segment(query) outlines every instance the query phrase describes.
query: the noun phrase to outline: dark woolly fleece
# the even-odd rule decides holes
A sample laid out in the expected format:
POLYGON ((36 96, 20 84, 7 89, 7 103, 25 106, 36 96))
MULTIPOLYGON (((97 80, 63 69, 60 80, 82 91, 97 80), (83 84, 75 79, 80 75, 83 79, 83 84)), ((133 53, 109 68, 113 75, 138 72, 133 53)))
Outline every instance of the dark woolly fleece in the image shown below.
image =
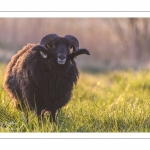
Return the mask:
POLYGON ((78 70, 75 61, 73 60, 68 61, 64 66, 59 65, 59 64, 54 62, 51 58, 49 59, 45 59, 40 55, 39 51, 32 51, 32 48, 37 45, 33 44, 28 44, 21 50, 15 55, 12 58, 10 62, 7 67, 5 76, 4 87, 5 89, 9 94, 14 102, 15 106, 19 108, 21 103, 22 107, 24 108, 26 103, 27 104, 31 110, 35 110, 38 116, 40 116, 42 112, 48 111, 51 112, 52 117, 55 121, 55 115, 57 110, 61 108, 69 101, 71 97, 74 84, 77 82, 78 76, 78 70))

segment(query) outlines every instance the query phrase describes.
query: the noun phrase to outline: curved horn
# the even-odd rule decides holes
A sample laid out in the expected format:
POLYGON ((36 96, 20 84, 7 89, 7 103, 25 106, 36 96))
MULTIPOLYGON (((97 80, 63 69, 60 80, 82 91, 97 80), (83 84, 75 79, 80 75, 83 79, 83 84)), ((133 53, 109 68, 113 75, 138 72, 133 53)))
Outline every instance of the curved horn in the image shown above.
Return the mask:
POLYGON ((49 34, 45 36, 44 36, 41 41, 40 44, 40 45, 44 46, 48 43, 49 43, 55 39, 60 37, 56 34, 49 34))
POLYGON ((79 49, 79 43, 76 37, 75 37, 71 35, 66 35, 64 38, 69 40, 70 43, 72 47, 73 45, 73 51, 75 51, 79 49))
POLYGON ((84 54, 90 55, 89 51, 88 50, 83 48, 81 49, 79 49, 79 43, 76 37, 75 37, 71 35, 66 35, 64 38, 69 40, 70 43, 73 48, 73 52, 71 54, 70 53, 68 58, 71 60, 73 60, 75 58, 79 55, 84 54))
POLYGON ((50 50, 49 52, 50 47, 49 43, 51 43, 51 41, 55 40, 55 39, 60 37, 56 34, 49 34, 45 36, 44 36, 41 41, 40 44, 41 45, 38 45, 32 48, 33 51, 39 51, 41 54, 43 58, 49 58, 50 56, 50 50))

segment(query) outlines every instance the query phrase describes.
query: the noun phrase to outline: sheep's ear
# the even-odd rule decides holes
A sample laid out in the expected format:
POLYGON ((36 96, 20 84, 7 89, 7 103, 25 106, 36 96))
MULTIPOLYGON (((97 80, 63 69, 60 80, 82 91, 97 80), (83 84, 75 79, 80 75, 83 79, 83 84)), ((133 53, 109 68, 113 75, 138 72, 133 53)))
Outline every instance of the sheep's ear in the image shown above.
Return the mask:
POLYGON ((84 54, 90 55, 90 52, 88 50, 84 49, 79 49, 74 51, 69 55, 70 59, 73 59, 79 55, 84 54))
POLYGON ((43 58, 47 58, 49 56, 41 51, 39 51, 41 55, 43 58))
POLYGON ((42 57, 44 58, 48 58, 49 54, 49 53, 46 47, 39 45, 32 48, 33 51, 39 51, 42 57))

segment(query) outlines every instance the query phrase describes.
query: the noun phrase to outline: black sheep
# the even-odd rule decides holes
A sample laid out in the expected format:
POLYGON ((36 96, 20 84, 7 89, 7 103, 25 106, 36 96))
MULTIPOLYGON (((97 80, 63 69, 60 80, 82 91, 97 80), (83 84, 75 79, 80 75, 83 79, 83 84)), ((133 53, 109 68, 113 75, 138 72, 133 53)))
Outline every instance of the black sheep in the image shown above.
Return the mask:
POLYGON ((69 101, 71 97, 74 84, 77 82, 79 73, 76 64, 74 60, 75 57, 81 54, 86 54, 90 55, 89 51, 85 49, 79 49, 79 42, 75 37, 71 35, 67 35, 64 37, 59 36, 55 34, 49 34, 41 39, 40 45, 34 44, 29 44, 22 48, 17 54, 13 56, 6 69, 4 85, 5 90, 9 93, 13 100, 16 107, 19 108, 21 107, 24 108, 28 105, 30 110, 35 110, 38 116, 42 115, 47 111, 51 113, 51 118, 54 122, 56 118, 56 111, 64 106, 69 101))

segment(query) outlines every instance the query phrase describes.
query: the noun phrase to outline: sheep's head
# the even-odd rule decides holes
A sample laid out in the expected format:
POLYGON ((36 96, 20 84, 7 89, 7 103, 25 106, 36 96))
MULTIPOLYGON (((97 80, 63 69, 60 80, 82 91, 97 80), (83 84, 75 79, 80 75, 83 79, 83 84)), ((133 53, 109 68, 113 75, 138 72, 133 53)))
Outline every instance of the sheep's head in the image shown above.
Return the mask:
POLYGON ((85 49, 79 49, 79 43, 76 37, 75 37, 71 35, 66 35, 65 37, 61 37, 55 34, 49 34, 42 38, 40 45, 38 45, 32 48, 33 51, 39 51, 42 57, 46 59, 53 58, 58 64, 62 65, 69 61, 74 59, 75 57, 79 55, 84 54, 90 55, 89 51, 85 49))

